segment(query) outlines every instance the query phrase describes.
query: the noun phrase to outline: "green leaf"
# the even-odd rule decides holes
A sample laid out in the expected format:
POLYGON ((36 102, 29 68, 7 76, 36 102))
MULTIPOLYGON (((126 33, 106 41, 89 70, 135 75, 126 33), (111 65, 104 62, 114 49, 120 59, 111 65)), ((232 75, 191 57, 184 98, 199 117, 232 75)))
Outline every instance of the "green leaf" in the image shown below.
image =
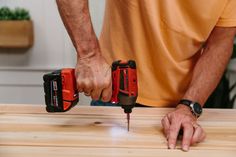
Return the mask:
POLYGON ((16 8, 13 10, 12 10, 7 7, 3 7, 1 8, 0 9, 0 20, 30 20, 30 16, 28 11, 22 8, 16 8))

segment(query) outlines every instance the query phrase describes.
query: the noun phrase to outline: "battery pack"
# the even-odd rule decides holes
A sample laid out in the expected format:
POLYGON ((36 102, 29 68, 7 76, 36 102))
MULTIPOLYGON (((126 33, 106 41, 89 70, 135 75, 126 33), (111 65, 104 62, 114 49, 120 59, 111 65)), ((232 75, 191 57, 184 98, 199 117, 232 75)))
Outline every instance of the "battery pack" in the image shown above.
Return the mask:
POLYGON ((77 104, 79 100, 78 93, 76 86, 76 82, 74 74, 74 69, 70 68, 66 68, 66 69, 59 70, 43 75, 44 85, 45 100, 46 108, 47 112, 63 112, 67 111, 77 104))

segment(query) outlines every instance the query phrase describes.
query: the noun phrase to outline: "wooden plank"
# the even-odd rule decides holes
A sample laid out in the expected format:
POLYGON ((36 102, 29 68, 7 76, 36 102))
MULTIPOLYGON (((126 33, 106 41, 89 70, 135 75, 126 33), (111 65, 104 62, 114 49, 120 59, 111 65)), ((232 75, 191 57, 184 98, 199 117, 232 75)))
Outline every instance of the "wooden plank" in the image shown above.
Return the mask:
MULTIPOLYGON (((111 107, 89 106, 80 106, 79 104, 70 110, 70 111, 62 113, 47 113, 45 109, 45 105, 40 104, 38 105, 13 104, 12 104, 0 104, 0 115, 5 113, 10 114, 10 113, 29 114, 37 114, 58 115, 72 115, 74 114, 79 115, 77 114, 84 115, 113 115, 111 116, 118 115, 124 115, 124 114, 123 110, 119 107, 111 107)), ((201 121, 217 121, 215 122, 222 121, 230 121, 235 122, 236 120, 236 109, 204 109, 203 114, 199 119, 201 121)), ((137 116, 142 116, 142 115, 148 118, 152 117, 156 117, 156 116, 161 118, 167 113, 173 110, 173 108, 134 108, 132 114, 130 115, 134 117, 137 116)))
MULTIPOLYGON (((85 156, 153 156, 159 154, 163 156, 186 155, 180 150, 180 140, 177 145, 178 150, 167 150, 167 142, 163 134, 160 121, 164 115, 172 110, 171 108, 135 108, 131 116, 131 127, 128 133, 126 129, 126 118, 122 110, 118 107, 77 107, 68 112, 59 114, 50 114, 45 112, 44 105, 0 105, 0 156, 9 157, 31 156, 37 154, 39 156, 74 156, 76 155, 85 156), (67 151, 72 153, 65 155, 67 151)), ((220 156, 225 155, 231 156, 236 154, 236 110, 228 110, 208 109, 204 111, 204 115, 199 119, 199 123, 203 126, 207 134, 207 139, 202 143, 191 147, 191 156, 207 153, 208 155, 216 153, 220 156)))
POLYGON ((12 147, 8 146, 0 146, 0 152, 1 156, 6 157, 33 157, 31 156, 38 157, 89 157, 93 156, 94 157, 112 157, 110 156, 117 157, 148 157, 146 156, 153 157, 188 157, 203 157, 207 156, 222 157, 222 156, 227 157, 235 157, 236 151, 234 150, 228 150, 224 151, 220 150, 191 150, 188 152, 184 152, 180 150, 171 150, 165 149, 160 151, 160 149, 138 149, 132 148, 134 149, 120 148, 88 148, 66 147, 36 147, 26 146, 28 147, 20 146, 16 146, 12 147))
MULTIPOLYGON (((131 120, 131 128, 130 132, 127 132, 126 127, 126 120, 123 115, 110 116, 102 115, 63 115, 17 114, 5 114, 1 116, 0 127, 0 145, 24 145, 47 146, 74 146, 113 147, 146 148, 166 148, 166 141, 163 135, 159 117, 148 118, 144 116, 134 117, 131 120)), ((213 122, 201 121, 201 123, 208 135, 208 137, 206 141, 193 148, 194 149, 236 149, 236 122, 213 122)))

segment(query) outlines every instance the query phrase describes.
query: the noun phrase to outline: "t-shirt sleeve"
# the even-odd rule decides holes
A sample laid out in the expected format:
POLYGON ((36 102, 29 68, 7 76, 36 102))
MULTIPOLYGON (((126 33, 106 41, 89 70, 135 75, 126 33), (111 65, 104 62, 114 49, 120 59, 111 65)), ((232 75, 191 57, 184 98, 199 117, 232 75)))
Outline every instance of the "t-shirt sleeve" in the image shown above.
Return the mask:
POLYGON ((236 26, 236 0, 228 0, 228 1, 218 21, 216 25, 217 26, 228 27, 232 27, 236 26))

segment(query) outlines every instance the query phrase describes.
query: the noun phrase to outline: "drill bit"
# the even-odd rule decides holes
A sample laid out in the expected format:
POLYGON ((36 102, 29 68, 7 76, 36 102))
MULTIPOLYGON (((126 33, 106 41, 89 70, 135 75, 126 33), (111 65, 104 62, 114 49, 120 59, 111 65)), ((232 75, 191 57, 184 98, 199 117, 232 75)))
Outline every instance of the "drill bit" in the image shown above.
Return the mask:
POLYGON ((130 113, 127 113, 127 130, 129 133, 130 120, 130 113))

